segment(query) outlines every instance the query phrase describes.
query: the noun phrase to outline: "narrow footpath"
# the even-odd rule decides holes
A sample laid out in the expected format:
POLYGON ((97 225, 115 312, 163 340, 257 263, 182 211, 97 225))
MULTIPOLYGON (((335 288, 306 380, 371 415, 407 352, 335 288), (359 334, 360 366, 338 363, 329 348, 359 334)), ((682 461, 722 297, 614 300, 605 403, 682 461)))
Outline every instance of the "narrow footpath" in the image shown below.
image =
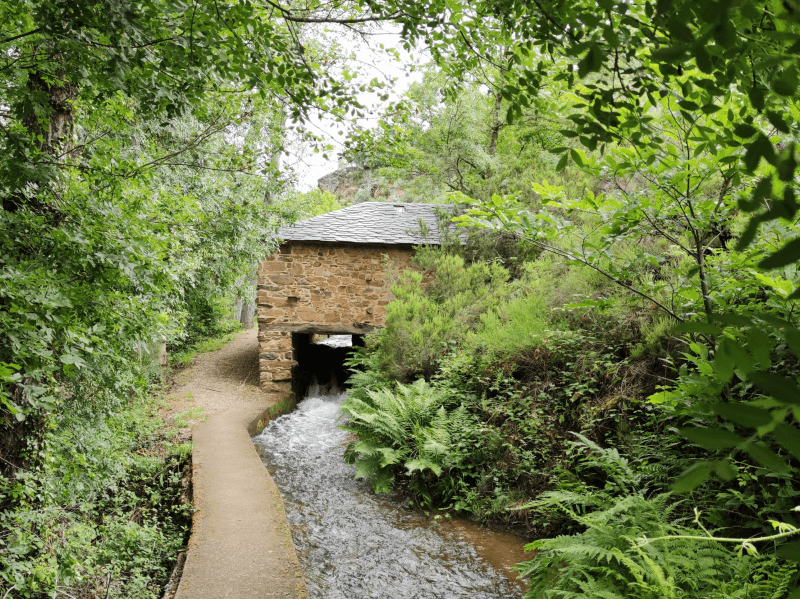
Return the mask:
POLYGON ((258 388, 258 347, 256 328, 241 333, 220 350, 197 356, 190 367, 179 374, 169 397, 171 417, 176 425, 190 428, 194 447, 192 456, 193 526, 185 563, 175 598, 289 598, 308 597, 290 533, 280 494, 258 455, 250 437, 270 406, 268 398, 258 388))

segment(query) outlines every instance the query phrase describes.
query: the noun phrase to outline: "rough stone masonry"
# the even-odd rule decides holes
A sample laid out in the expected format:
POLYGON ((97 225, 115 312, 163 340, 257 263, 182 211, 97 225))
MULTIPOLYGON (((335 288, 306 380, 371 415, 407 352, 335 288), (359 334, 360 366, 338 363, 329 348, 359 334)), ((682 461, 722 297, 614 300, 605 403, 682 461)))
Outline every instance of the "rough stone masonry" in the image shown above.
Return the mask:
POLYGON ((272 396, 285 397, 292 389, 292 370, 296 365, 297 334, 345 334, 362 335, 385 324, 385 308, 391 299, 390 287, 393 277, 409 267, 415 244, 439 245, 443 241, 437 223, 437 209, 452 210, 448 205, 367 202, 315 217, 280 229, 276 236, 283 241, 278 250, 263 261, 259 266, 257 296, 260 352, 260 380, 262 388, 272 396))
POLYGON ((280 250, 262 262, 260 267, 257 302, 259 313, 260 377, 262 388, 267 392, 285 394, 291 390, 291 369, 296 365, 293 354, 292 333, 347 334, 361 335, 385 323, 385 307, 391 298, 387 283, 387 271, 401 272, 408 267, 414 250, 410 247, 293 242, 281 245, 280 250))

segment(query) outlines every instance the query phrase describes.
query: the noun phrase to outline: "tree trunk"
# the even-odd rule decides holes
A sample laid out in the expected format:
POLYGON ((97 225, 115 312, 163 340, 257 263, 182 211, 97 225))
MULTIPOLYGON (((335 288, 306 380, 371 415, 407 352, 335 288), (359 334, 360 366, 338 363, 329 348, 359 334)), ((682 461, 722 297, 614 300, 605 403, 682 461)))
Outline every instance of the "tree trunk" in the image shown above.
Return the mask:
MULTIPOLYGON (((256 307, 254 294, 251 294, 250 296, 242 300, 241 311, 239 316, 239 320, 242 325, 243 329, 251 329, 254 325, 254 319, 256 311, 256 307)), ((247 277, 252 288, 254 291, 257 284, 257 268, 254 268, 247 277)))
MULTIPOLYGON (((243 300, 240 298, 236 298, 233 308, 233 319, 240 322, 241 318, 243 305, 243 300)), ((237 281, 237 285, 241 282, 237 281)))
POLYGON ((62 80, 60 84, 47 84, 37 71, 29 75, 28 86, 33 95, 43 92, 48 96, 47 108, 49 115, 49 121, 42 122, 34 112, 26 116, 23 122, 30 133, 42 135, 42 139, 37 142, 40 150, 49 154, 55 154, 63 152, 64 146, 70 142, 73 129, 74 117, 71 101, 75 100, 77 96, 77 87, 62 80))
POLYGON ((502 94, 498 91, 495 96, 492 127, 490 129, 490 136, 487 151, 490 156, 496 155, 497 145, 500 130, 503 128, 504 124, 501 120, 501 112, 500 112, 502 100, 502 94))
MULTIPOLYGON (((27 84, 29 91, 27 98, 34 100, 25 107, 25 111, 21 121, 28 131, 30 139, 35 140, 35 145, 40 151, 53 157, 64 154, 71 142, 74 120, 74 112, 71 102, 77 98, 77 86, 63 80, 63 72, 56 75, 58 83, 48 83, 38 70, 29 74, 27 84)), ((44 198, 31 197, 19 192, 2 197, 3 209, 10 212, 14 212, 23 206, 42 212, 58 213, 53 206, 48 206, 44 198)), ((43 184, 39 180, 30 183, 43 184)), ((57 217, 53 225, 57 225, 59 219, 57 217)))

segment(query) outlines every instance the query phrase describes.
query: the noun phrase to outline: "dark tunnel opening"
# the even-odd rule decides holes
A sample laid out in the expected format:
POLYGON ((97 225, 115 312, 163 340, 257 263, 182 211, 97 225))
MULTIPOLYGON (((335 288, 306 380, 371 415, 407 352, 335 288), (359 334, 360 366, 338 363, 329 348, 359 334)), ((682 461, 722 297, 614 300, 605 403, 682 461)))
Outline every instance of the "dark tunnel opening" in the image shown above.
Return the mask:
POLYGON ((292 338, 294 358, 298 364, 292 370, 292 390, 299 402, 309 394, 309 389, 316 384, 321 392, 335 392, 345 389, 350 373, 344 362, 353 351, 353 347, 363 345, 363 336, 355 335, 336 335, 324 340, 313 343, 314 334, 309 333, 293 333, 292 338))

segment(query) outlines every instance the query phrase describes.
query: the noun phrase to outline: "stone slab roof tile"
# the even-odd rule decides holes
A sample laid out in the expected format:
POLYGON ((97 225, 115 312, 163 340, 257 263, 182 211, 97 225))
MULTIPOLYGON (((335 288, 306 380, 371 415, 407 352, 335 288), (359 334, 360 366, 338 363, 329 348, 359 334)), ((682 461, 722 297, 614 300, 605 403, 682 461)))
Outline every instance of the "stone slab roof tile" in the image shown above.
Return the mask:
POLYGON ((436 209, 453 211, 454 207, 450 205, 388 202, 365 202, 300 221, 280 228, 275 237, 287 241, 315 241, 384 244, 400 245, 405 244, 423 244, 440 245, 443 240, 437 224, 436 209))

